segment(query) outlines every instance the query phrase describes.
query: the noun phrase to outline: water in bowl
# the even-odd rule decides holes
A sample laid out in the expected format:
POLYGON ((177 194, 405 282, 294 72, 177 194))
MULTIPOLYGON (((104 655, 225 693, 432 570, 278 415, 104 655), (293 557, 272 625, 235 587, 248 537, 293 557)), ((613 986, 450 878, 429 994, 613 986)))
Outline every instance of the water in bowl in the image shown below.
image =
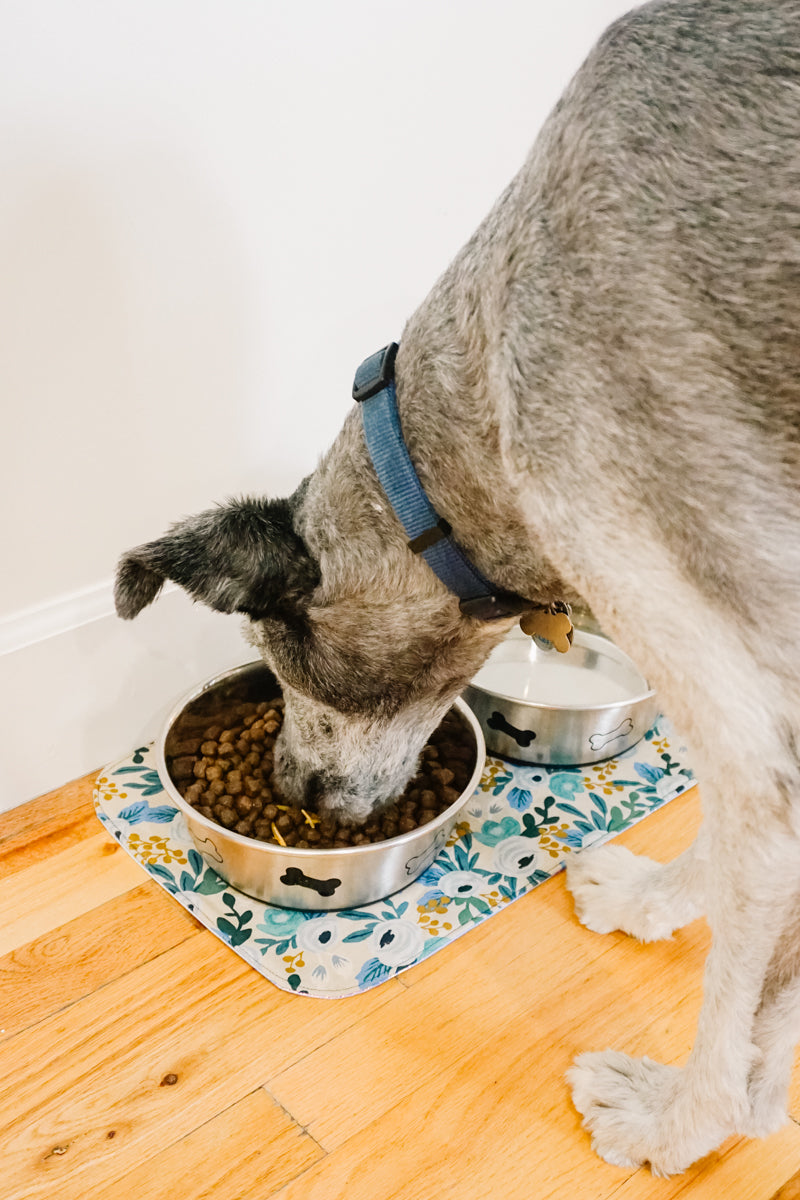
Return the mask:
POLYGON ((549 660, 532 662, 524 661, 487 662, 473 680, 474 685, 501 695, 534 703, 573 707, 581 707, 629 701, 632 694, 629 688, 599 671, 589 671, 562 661, 549 660))

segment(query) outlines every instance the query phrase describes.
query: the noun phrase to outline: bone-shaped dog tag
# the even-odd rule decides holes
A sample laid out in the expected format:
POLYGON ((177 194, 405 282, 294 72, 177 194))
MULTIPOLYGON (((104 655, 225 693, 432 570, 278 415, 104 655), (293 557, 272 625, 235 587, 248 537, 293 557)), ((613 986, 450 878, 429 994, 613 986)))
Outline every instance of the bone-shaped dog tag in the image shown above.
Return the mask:
POLYGON ((525 613, 520 620, 520 626, 524 633, 532 637, 542 638, 550 642, 559 653, 566 653, 570 648, 573 637, 573 627, 570 617, 567 612, 544 609, 536 609, 525 613))

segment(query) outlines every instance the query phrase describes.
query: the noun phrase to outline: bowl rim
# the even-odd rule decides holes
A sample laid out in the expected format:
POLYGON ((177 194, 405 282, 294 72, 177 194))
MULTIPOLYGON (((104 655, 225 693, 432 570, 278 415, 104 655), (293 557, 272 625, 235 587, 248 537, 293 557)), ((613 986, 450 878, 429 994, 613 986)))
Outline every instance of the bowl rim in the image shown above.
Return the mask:
MULTIPOLYGON (((593 704, 576 705, 558 704, 539 701, 528 700, 499 691, 486 688, 470 680, 464 691, 472 690, 484 696, 538 711, 543 710, 573 713, 602 711, 642 703, 655 697, 656 691, 648 682, 633 660, 610 639, 602 635, 594 634, 575 628, 573 642, 613 659, 615 655, 624 661, 622 665, 629 666, 643 681, 647 690, 635 693, 624 699, 593 704), (608 654, 609 647, 614 653, 608 654)), ((529 635, 525 634, 516 625, 495 648, 505 645, 508 641, 529 640, 529 635)), ((491 658, 491 652, 486 662, 491 658)))
POLYGON ((470 780, 457 799, 433 820, 406 833, 379 841, 357 846, 318 848, 284 847, 237 833, 197 812, 180 794, 168 771, 165 751, 166 741, 172 726, 187 706, 206 692, 249 669, 260 667, 272 674, 270 667, 260 658, 229 669, 196 685, 173 704, 163 724, 154 746, 156 767, 162 787, 183 814, 218 836, 222 835, 245 848, 284 858, 293 855, 306 857, 330 854, 345 854, 354 855, 385 852, 386 848, 409 844, 427 831, 434 834, 450 816, 466 803, 475 790, 483 772, 487 753, 484 736, 479 720, 460 695, 452 705, 466 718, 475 739, 476 761, 470 780))

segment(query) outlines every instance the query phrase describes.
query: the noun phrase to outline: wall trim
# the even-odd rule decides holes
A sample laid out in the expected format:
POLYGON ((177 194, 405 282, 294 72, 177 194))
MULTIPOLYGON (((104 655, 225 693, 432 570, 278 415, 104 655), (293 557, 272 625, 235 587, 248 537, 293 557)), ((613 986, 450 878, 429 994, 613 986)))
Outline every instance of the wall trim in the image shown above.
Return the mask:
MULTIPOLYGON (((113 591, 114 585, 113 580, 109 579, 100 583, 63 595, 43 604, 27 607, 0 619, 0 655, 11 653, 51 637, 58 636, 95 621, 115 615, 113 591)), ((161 593, 162 597, 178 588, 176 584, 167 583, 161 593)))
POLYGON ((193 602, 175 584, 165 588, 158 600, 133 621, 121 621, 114 612, 112 582, 102 582, 11 615, 0 621, 0 694, 3 700, 3 719, 0 725, 0 812, 16 806, 102 766, 153 740, 176 698, 207 677, 257 656, 241 634, 241 618, 215 613, 193 602))

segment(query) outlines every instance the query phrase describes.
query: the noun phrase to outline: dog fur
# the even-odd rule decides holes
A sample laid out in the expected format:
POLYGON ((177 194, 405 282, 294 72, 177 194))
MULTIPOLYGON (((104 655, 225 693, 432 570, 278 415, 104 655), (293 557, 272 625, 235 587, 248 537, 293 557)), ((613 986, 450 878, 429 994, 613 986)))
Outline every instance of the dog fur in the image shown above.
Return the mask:
MULTIPOLYGON (((800 451, 800 0, 655 0, 611 25, 576 76, 544 127, 527 161, 476 233, 407 324, 396 363, 399 410, 411 456, 434 505, 486 576, 538 604, 584 598, 607 633, 635 659, 690 742, 703 783, 704 825, 695 847, 665 867, 612 845, 573 855, 567 874, 579 917, 592 929, 658 939, 705 911, 714 933, 696 1042, 683 1070, 609 1051, 582 1055, 570 1071, 574 1099, 598 1152, 611 1163, 677 1173, 734 1133, 764 1136, 785 1122, 787 1086, 800 1024, 800 541, 797 516, 800 451)), ((170 577, 212 608, 249 615, 249 637, 284 685, 288 711, 277 763, 288 793, 358 819, 403 788, 429 733, 512 622, 476 622, 411 551, 370 466, 356 409, 318 468, 289 501, 239 500, 183 523, 122 559, 117 584, 118 611, 132 618, 170 577)))

